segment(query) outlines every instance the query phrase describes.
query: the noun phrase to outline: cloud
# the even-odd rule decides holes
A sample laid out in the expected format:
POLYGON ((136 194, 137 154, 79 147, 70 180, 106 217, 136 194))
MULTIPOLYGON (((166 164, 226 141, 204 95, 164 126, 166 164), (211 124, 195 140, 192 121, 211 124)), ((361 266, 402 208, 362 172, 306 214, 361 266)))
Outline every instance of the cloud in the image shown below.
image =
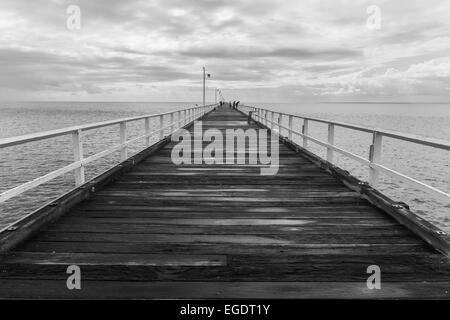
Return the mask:
MULTIPOLYGON (((342 48, 322 49, 317 49, 299 48, 291 47, 270 49, 254 47, 230 47, 222 46, 213 48, 195 47, 180 51, 179 54, 189 57, 202 58, 244 59, 261 58, 290 58, 312 60, 335 59, 344 59, 362 56, 362 51, 342 48)), ((164 52, 164 54, 169 54, 169 52, 164 52)))
POLYGON ((420 0, 400 1, 376 0, 381 9, 382 21, 381 30, 371 31, 366 28, 367 6, 375 3, 368 0, 289 0, 281 2, 274 0, 150 0, 77 0, 82 16, 81 30, 67 30, 66 25, 66 7, 74 1, 64 0, 2 0, 0 15, 0 99, 66 96, 80 94, 93 99, 120 99, 124 95, 150 100, 160 97, 155 90, 168 93, 177 90, 187 95, 188 91, 201 90, 201 69, 204 64, 213 76, 208 85, 228 90, 229 94, 286 98, 340 96, 375 97, 420 94, 427 95, 450 94, 448 89, 450 45, 450 3, 444 0, 435 0, 432 6, 420 0))

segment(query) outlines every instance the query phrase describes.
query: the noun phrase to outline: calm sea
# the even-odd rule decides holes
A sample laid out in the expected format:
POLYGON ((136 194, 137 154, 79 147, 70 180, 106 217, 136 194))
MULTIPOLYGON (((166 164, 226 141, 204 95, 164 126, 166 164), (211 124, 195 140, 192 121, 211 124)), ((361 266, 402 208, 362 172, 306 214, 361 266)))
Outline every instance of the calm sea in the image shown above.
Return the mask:
MULTIPOLYGON (((352 123, 360 125, 387 129, 450 140, 450 104, 366 104, 354 103, 338 104, 246 103, 284 112, 352 123)), ((163 112, 195 105, 195 103, 99 102, 35 102, 15 103, 0 103, 0 138, 7 137, 124 117, 163 112)), ((4 191, 70 163, 73 159, 70 135, 0 150, 0 191, 4 191)), ((390 139, 384 139, 383 146, 382 164, 440 189, 446 192, 450 192, 450 158, 448 152, 390 139)), ((442 202, 430 195, 401 183, 392 180, 388 177, 381 176, 379 189, 396 200, 408 203, 412 210, 450 232, 450 204, 442 202)), ((10 223, 54 198, 73 187, 73 174, 68 174, 0 205, 0 227, 10 223)), ((371 135, 337 127, 335 134, 335 141, 337 146, 364 157, 368 157, 368 149, 371 142, 371 135)), ((89 131, 85 138, 84 148, 86 155, 94 154, 119 142, 118 129, 112 127, 89 131)), ((368 169, 354 161, 335 154, 335 163, 362 179, 368 180, 368 169)), ((91 178, 107 169, 119 161, 119 154, 113 154, 109 157, 98 161, 87 167, 87 178, 91 178)), ((327 125, 310 123, 310 134, 321 140, 326 140, 327 125)), ((139 122, 129 127, 130 131, 130 138, 143 134, 143 124, 139 122)), ((310 142, 311 150, 325 158, 324 148, 315 146, 310 142)), ((143 148, 143 143, 138 143, 132 148, 131 154, 143 148)), ((294 126, 301 128, 301 122, 294 122, 294 126)))

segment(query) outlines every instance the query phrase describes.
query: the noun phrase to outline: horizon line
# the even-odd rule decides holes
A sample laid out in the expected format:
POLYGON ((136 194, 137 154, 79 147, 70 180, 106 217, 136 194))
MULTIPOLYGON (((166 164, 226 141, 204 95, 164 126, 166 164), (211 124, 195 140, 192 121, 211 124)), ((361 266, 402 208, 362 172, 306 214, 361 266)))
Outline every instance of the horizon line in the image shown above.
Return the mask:
MULTIPOLYGON (((0 100, 0 103, 71 103, 69 102, 76 103, 184 103, 201 104, 201 101, 161 101, 139 100, 70 100, 0 100)), ((284 101, 250 101, 246 104, 265 103, 295 104, 308 104, 312 103, 319 104, 450 104, 450 101, 418 101, 414 102, 410 101, 312 101, 306 102, 284 101)), ((235 101, 239 101, 237 100, 227 100, 224 102, 235 101)), ((205 104, 215 104, 211 101, 205 104)))

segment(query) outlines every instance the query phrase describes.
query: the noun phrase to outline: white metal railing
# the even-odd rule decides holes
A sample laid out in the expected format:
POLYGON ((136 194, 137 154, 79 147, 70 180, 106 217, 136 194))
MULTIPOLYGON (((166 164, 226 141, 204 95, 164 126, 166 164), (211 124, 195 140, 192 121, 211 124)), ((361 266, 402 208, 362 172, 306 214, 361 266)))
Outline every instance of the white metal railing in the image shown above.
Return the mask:
POLYGON ((166 130, 170 128, 168 136, 184 125, 197 119, 215 107, 217 105, 209 105, 178 110, 166 113, 154 114, 119 119, 78 126, 71 127, 7 138, 0 139, 0 149, 24 144, 35 141, 47 139, 70 134, 72 135, 74 162, 66 166, 53 171, 47 174, 8 190, 0 194, 0 203, 19 195, 29 190, 49 181, 69 172, 75 171, 75 185, 80 187, 85 181, 85 166, 90 163, 120 150, 121 154, 120 159, 124 162, 128 157, 127 146, 138 141, 145 139, 147 147, 151 146, 151 137, 155 134, 159 134, 159 140, 163 139, 166 130), (110 148, 85 158, 83 154, 83 148, 82 133, 89 130, 111 126, 119 124, 119 131, 120 143, 110 148), (130 140, 127 139, 127 123, 139 120, 145 120, 145 134, 130 140), (150 119, 159 118, 159 125, 153 132, 150 127, 150 119), (170 120, 168 125, 163 125, 168 116, 170 120), (177 121, 173 120, 177 114, 177 121))
POLYGON ((380 172, 412 185, 441 199, 448 203, 450 200, 450 195, 443 191, 380 164, 383 137, 387 137, 449 151, 450 149, 450 141, 440 139, 423 137, 411 134, 402 133, 388 130, 376 129, 345 123, 316 118, 306 117, 278 112, 266 109, 243 105, 238 108, 249 114, 252 119, 268 127, 276 132, 282 137, 281 129, 287 130, 288 134, 287 138, 292 141, 293 134, 301 137, 304 149, 308 148, 308 141, 313 142, 327 149, 327 162, 333 162, 333 154, 336 152, 369 167, 369 185, 376 186, 380 172), (338 147, 334 146, 335 127, 341 127, 372 134, 372 143, 369 149, 369 155, 368 159, 338 147), (326 142, 317 139, 309 135, 309 122, 314 122, 323 123, 328 125, 328 138, 326 142), (300 132, 293 129, 293 118, 303 119, 302 131, 300 132), (282 117, 288 118, 288 126, 282 125, 282 117))

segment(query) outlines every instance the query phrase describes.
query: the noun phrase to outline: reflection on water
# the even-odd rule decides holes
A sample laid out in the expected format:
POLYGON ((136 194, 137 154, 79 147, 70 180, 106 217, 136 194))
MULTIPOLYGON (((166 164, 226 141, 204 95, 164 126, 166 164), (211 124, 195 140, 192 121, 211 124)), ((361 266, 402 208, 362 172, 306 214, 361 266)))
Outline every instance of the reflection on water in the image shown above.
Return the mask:
MULTIPOLYGON (((285 112, 410 133, 450 140, 450 105, 438 104, 298 104, 260 104, 258 106, 285 112)), ((76 125, 145 114, 164 112, 195 105, 195 103, 106 103, 45 102, 29 103, 1 103, 0 108, 0 137, 7 137, 76 125)), ((69 135, 0 150, 0 191, 4 191, 21 183, 25 182, 68 164, 73 160, 71 136, 69 135)), ((387 138, 383 142, 382 164, 449 193, 450 165, 448 152, 387 138)), ((382 175, 380 181, 379 189, 396 200, 408 203, 412 210, 450 231, 450 205, 442 202, 423 192, 392 180, 382 175)), ((0 206, 0 226, 6 225, 64 192, 73 188, 74 174, 70 173, 8 201, 0 206)), ((367 158, 372 136, 369 134, 336 127, 335 142, 337 146, 367 158)), ((102 151, 119 142, 118 127, 109 127, 90 131, 84 137, 84 148, 86 156, 102 151)), ((120 153, 115 153, 86 167, 87 178, 91 178, 112 166, 119 161, 120 153)), ((335 163, 362 179, 367 180, 368 168, 335 153, 335 163)), ((326 141, 327 133, 327 124, 310 123, 310 135, 326 141)), ((130 139, 144 133, 144 123, 140 121, 128 126, 130 139)), ((130 155, 141 150, 144 146, 143 140, 130 148, 130 155)), ((324 148, 310 144, 310 149, 325 158, 324 148)), ((302 122, 294 120, 294 125, 300 132, 302 122)))

